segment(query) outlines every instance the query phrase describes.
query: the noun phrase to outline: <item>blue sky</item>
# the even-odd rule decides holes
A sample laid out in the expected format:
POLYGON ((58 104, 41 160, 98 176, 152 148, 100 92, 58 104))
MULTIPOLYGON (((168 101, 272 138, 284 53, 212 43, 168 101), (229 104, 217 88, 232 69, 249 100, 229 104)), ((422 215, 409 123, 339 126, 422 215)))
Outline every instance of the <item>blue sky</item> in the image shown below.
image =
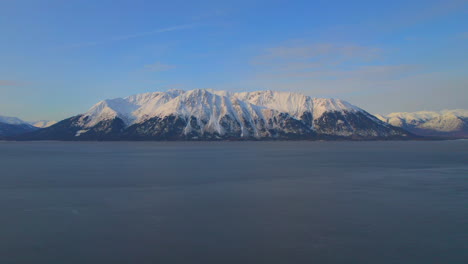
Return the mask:
POLYGON ((0 0, 0 115, 17 116, 26 120, 61 119, 83 112, 99 100, 152 91, 162 91, 173 88, 181 89, 208 88, 234 91, 271 90, 299 92, 316 97, 334 97, 344 99, 373 113, 468 108, 468 1, 464 0, 329 1, 185 1, 53 0, 0 0))

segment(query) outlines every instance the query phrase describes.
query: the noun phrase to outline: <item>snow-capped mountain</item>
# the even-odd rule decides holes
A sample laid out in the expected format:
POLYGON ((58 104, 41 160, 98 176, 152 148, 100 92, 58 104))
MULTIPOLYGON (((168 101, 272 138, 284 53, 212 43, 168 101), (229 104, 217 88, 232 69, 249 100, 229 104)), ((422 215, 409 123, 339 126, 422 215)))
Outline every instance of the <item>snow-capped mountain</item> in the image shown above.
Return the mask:
POLYGON ((296 93, 265 91, 240 93, 221 91, 196 89, 191 91, 173 90, 141 94, 120 98, 101 101, 89 109, 86 113, 69 118, 47 128, 31 133, 25 138, 36 139, 89 140, 211 140, 234 139, 321 139, 342 138, 365 139, 390 138, 408 138, 413 136, 405 131, 385 123, 363 110, 344 101, 336 99, 313 98, 296 93))
POLYGON ((375 115, 381 120, 394 126, 403 128, 415 134, 427 136, 442 136, 466 138, 468 137, 468 110, 460 109, 454 110, 443 110, 439 112, 427 111, 422 111, 409 113, 405 112, 392 113, 385 116, 379 115, 375 115))
POLYGON ((53 125, 57 123, 56 121, 44 120, 37 120, 39 121, 35 121, 27 122, 31 125, 38 128, 45 128, 53 125))
POLYGON ((37 129, 26 122, 18 118, 14 117, 0 116, 0 138, 5 137, 14 136, 33 131, 37 129))
POLYGON ((0 123, 2 123, 14 125, 26 124, 26 122, 16 117, 0 116, 0 123))

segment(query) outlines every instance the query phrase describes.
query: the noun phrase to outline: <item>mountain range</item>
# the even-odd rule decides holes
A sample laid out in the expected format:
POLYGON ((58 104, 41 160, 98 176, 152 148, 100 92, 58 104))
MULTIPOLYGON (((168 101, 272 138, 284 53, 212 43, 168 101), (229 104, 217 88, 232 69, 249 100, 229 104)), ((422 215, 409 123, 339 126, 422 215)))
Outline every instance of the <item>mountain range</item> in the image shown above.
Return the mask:
POLYGON ((10 137, 15 136, 29 132, 31 132, 43 128, 48 127, 56 123, 55 121, 51 121, 45 120, 29 122, 24 121, 16 117, 0 116, 0 138, 10 137))
POLYGON ((66 119, 56 123, 47 121, 34 122, 36 127, 17 118, 0 118, 0 125, 21 126, 15 133, 4 133, 0 135, 14 140, 276 140, 306 139, 315 140, 334 140, 415 139, 418 135, 463 137, 466 132, 466 110, 458 110, 439 112, 395 113, 384 116, 371 114, 360 108, 342 100, 329 98, 314 98, 297 93, 269 91, 245 92, 237 93, 207 89, 196 89, 191 91, 173 90, 132 95, 124 98, 108 99, 97 103, 86 112, 66 119))
POLYGON ((2 138, 14 136, 22 134, 29 132, 35 131, 37 128, 25 122, 18 118, 14 117, 0 116, 0 138, 2 138))
POLYGON ((382 115, 376 115, 377 118, 394 126, 402 128, 410 132, 418 135, 427 136, 452 137, 459 138, 468 138, 468 110, 460 109, 455 110, 443 110, 439 112, 427 111, 411 112, 413 113, 403 112, 392 113, 384 116, 382 115))
POLYGON ((243 140, 304 139, 406 139, 414 137, 411 133, 382 121, 360 108, 339 99, 315 98, 296 93, 267 91, 236 93, 211 90, 197 89, 192 91, 173 90, 140 94, 122 98, 110 99, 99 102, 84 113, 61 121, 49 127, 20 135, 14 138, 20 140, 243 140))

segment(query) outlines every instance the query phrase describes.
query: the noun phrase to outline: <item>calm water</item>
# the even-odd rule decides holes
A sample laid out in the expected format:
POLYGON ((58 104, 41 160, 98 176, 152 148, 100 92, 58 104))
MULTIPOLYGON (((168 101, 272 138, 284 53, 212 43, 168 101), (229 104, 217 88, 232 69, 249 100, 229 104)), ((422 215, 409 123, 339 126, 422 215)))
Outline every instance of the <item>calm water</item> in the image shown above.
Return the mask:
POLYGON ((207 142, 203 143, 137 142, 104 143, 44 142, 0 142, 0 263, 38 263, 42 264, 105 263, 354 263, 468 263, 468 141, 447 141, 443 142, 207 142))

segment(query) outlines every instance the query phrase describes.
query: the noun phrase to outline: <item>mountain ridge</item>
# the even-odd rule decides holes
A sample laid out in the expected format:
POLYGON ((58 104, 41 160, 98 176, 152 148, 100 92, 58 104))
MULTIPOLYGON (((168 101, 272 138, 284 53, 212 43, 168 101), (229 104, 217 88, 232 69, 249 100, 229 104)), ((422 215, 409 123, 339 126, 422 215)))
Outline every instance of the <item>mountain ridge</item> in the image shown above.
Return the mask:
POLYGON ((14 136, 30 132, 35 131, 37 128, 22 120, 16 117, 2 116, 0 116, 0 138, 2 138, 14 136))
POLYGON ((432 111, 402 112, 397 112, 386 115, 376 115, 377 118, 394 126, 402 128, 418 135, 425 136, 445 137, 462 138, 468 138, 468 110, 460 109, 456 109, 452 110, 432 111))
POLYGON ((410 133, 382 121, 360 108, 340 99, 326 98, 314 98, 297 93, 266 91, 236 93, 205 89, 197 89, 189 91, 173 90, 132 95, 127 97, 103 100, 94 105, 85 113, 69 118, 49 127, 25 135, 19 138, 26 140, 56 139, 65 140, 218 140, 315 139, 405 139, 413 137, 410 133))
POLYGON ((31 125, 38 128, 45 128, 53 125, 57 123, 57 121, 49 120, 36 120, 38 121, 33 121, 27 122, 31 125))

